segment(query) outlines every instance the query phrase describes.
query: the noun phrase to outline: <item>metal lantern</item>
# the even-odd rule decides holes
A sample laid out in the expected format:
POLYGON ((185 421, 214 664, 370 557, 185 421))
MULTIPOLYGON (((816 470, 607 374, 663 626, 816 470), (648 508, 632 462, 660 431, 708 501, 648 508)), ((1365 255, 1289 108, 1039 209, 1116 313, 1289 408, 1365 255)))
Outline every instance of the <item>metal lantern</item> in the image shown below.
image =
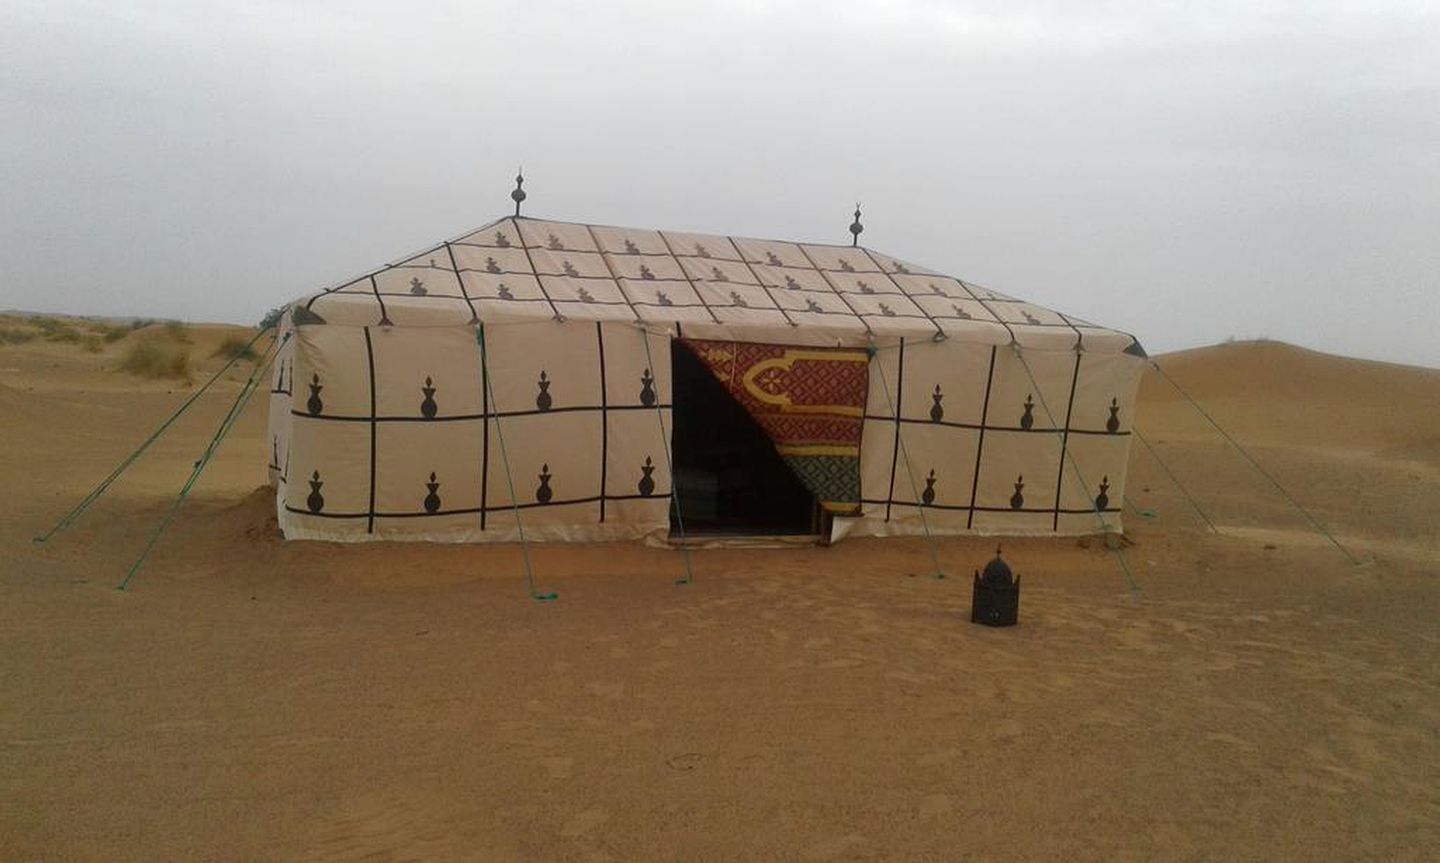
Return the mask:
POLYGON ((1001 556, 1001 550, 997 547, 995 558, 986 565, 983 571, 975 571, 974 578, 971 622, 997 627, 1017 625, 1018 612, 1020 589, 1020 577, 1012 574, 1011 569, 1001 556))

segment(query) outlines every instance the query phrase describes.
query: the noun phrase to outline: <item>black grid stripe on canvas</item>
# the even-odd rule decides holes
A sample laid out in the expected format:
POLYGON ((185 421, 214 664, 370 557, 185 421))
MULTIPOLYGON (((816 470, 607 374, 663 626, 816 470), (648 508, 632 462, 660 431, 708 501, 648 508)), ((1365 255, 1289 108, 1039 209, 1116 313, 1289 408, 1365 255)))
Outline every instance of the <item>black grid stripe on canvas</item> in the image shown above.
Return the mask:
POLYGON ((899 342, 897 365, 897 377, 894 401, 894 439, 892 443, 892 455, 886 505, 885 521, 890 521, 894 500, 894 489, 897 465, 900 449, 900 436, 902 432, 901 416, 904 385, 904 365, 905 341, 902 337, 899 342))
POLYGON ((1053 521, 1052 530, 1058 531, 1058 519, 1060 512, 1060 503, 1063 486, 1063 480, 1074 401, 1082 355, 1076 350, 1070 389, 1067 401, 1064 429, 1061 439, 1060 457, 1056 483, 1055 504, 1055 516, 1053 521))
POLYGON ((370 449, 369 456, 369 488, 367 533, 373 534, 374 526, 377 471, 377 426, 374 419, 376 415, 376 378, 373 349, 370 328, 366 326, 363 330, 366 349, 368 370, 370 423, 369 424, 370 449))
POLYGON ((978 437, 970 498, 969 512, 966 525, 967 529, 973 528, 973 521, 979 486, 986 427, 990 397, 992 391, 996 358, 998 349, 992 345, 990 355, 978 437))

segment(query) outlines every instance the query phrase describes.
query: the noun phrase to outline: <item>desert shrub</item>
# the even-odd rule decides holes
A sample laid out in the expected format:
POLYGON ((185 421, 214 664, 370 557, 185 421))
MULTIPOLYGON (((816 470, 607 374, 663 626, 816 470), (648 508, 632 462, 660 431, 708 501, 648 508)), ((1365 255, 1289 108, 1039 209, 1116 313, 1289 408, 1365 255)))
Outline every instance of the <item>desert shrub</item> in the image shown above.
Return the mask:
POLYGON ((146 318, 136 318, 129 323, 129 327, 132 331, 141 329, 159 323, 155 320, 146 318))
POLYGON ((163 329, 166 336, 175 341, 181 343, 190 343, 191 339, 187 326, 183 322, 174 320, 169 320, 164 322, 163 329))
POLYGON ((259 329, 268 329, 277 326, 287 307, 283 306, 270 309, 262 318, 258 324, 259 329))
POLYGON ((130 331, 128 326, 124 326, 101 321, 91 321, 86 323, 86 328, 106 343, 111 343, 124 337, 130 331))
POLYGON ((33 340, 37 338, 39 334, 32 329, 6 326, 0 328, 0 344, 22 344, 33 340))
POLYGON ((156 339, 145 339, 131 344, 121 359, 120 369, 139 376, 149 378, 188 378, 190 373, 189 349, 162 342, 156 339))
POLYGON ((215 357, 223 357, 227 359, 255 359, 256 353, 250 345, 249 340, 238 336, 227 336, 211 355, 215 357))
POLYGON ((104 342, 101 336, 94 333, 82 335, 80 340, 80 344, 85 351, 91 353, 98 353, 103 349, 104 342))

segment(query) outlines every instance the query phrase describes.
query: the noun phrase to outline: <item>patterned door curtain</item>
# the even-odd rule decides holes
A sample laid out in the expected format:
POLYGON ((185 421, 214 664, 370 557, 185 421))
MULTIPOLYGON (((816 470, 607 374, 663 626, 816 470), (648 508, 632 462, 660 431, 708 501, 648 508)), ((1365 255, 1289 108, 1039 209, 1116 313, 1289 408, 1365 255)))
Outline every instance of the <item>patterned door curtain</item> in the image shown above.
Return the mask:
POLYGON ((868 387, 868 355, 864 350, 687 339, 681 342, 700 358, 767 434, 781 457, 826 511, 841 515, 857 515, 860 508, 860 446, 868 387))

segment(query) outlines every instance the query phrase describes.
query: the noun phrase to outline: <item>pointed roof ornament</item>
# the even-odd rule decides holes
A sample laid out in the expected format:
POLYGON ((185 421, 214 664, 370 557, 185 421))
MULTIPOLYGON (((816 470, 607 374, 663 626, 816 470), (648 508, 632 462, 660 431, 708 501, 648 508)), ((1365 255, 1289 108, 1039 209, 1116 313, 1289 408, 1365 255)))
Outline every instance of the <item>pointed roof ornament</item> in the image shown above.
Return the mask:
POLYGON ((523 189, 523 184, 524 180, 523 169, 517 169, 516 184, 515 189, 511 192, 510 196, 515 205, 515 218, 520 216, 521 203, 525 200, 527 196, 523 189))
POLYGON ((858 201, 854 213, 855 221, 849 226, 849 230, 852 235, 852 247, 858 246, 858 238, 864 228, 860 221, 861 215, 860 203, 858 201))

